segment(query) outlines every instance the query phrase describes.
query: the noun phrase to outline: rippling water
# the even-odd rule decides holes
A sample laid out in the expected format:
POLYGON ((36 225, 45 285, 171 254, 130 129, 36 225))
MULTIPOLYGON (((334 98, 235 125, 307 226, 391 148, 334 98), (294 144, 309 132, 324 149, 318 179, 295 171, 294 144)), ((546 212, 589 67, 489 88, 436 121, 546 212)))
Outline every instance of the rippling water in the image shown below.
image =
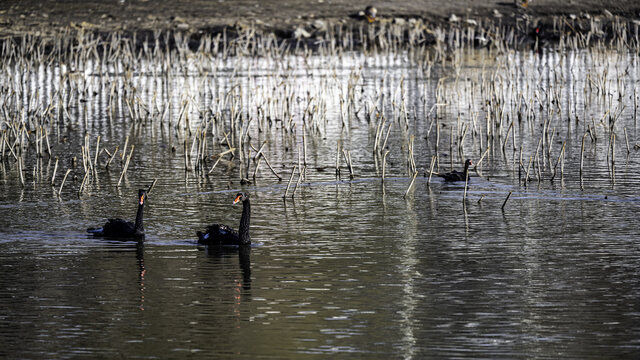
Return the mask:
MULTIPOLYGON (((185 172, 181 138, 156 121, 131 126, 124 104, 120 104, 112 124, 107 118, 107 93, 94 78, 87 85, 97 91, 85 122, 78 104, 69 126, 52 127, 54 155, 59 156, 62 171, 78 153, 86 130, 93 148, 98 133, 110 152, 130 134, 137 148, 122 186, 115 188, 120 170, 101 170, 84 194, 77 196, 82 170, 74 170, 60 198, 49 184, 54 159, 26 160, 24 188, 20 184, 14 160, 5 160, 0 166, 0 280, 0 355, 11 358, 121 357, 309 358, 330 356, 345 358, 635 358, 640 352, 640 258, 637 213, 640 208, 638 151, 627 154, 622 129, 626 129, 632 148, 638 139, 633 103, 640 73, 637 54, 548 53, 514 53, 495 62, 482 50, 469 55, 459 73, 460 82, 444 81, 444 92, 462 92, 457 102, 437 110, 442 124, 440 171, 463 160, 458 152, 449 153, 449 131, 458 131, 457 114, 471 127, 474 112, 480 112, 483 100, 463 95, 477 75, 490 70, 514 100, 531 83, 542 100, 545 86, 561 76, 563 113, 550 125, 557 128, 550 158, 554 164, 564 140, 567 144, 563 180, 534 179, 524 187, 515 162, 522 144, 526 163, 534 153, 540 136, 525 121, 518 129, 516 150, 509 142, 503 155, 498 139, 480 167, 483 178, 474 173, 465 197, 464 184, 449 184, 424 177, 434 151, 435 131, 429 131, 438 83, 446 74, 435 71, 428 77, 400 58, 352 56, 333 66, 328 58, 312 57, 308 66, 299 58, 288 59, 287 76, 276 80, 271 61, 246 60, 221 66, 215 76, 186 75, 172 79, 173 93, 166 93, 165 81, 142 69, 134 78, 145 101, 152 101, 155 88, 164 101, 180 104, 183 89, 207 82, 203 92, 188 92, 201 107, 215 106, 215 99, 238 84, 263 98, 278 81, 286 82, 303 98, 327 92, 329 119, 317 135, 307 133, 309 169, 294 198, 282 199, 293 164, 297 164, 301 133, 291 141, 277 126, 260 134, 255 122, 248 128, 254 145, 268 139, 267 154, 285 180, 278 182, 265 167, 252 185, 240 185, 237 160, 219 165, 208 179, 185 172), (396 122, 390 135, 387 177, 383 185, 371 150, 376 127, 362 118, 350 118, 347 129, 342 128, 338 99, 354 71, 362 65, 359 83, 362 105, 380 89, 392 100, 399 88, 408 100, 408 127, 396 122), (214 221, 237 226, 241 210, 230 203, 239 188, 252 193, 252 249, 207 249, 196 246, 195 231, 214 221), (83 229, 103 223, 107 217, 134 218, 136 190, 157 178, 145 212, 146 243, 101 241, 86 235, 83 229), (607 109, 624 103, 617 129, 615 184, 609 171, 607 128, 599 121, 607 109), (619 73, 620 85, 611 74, 611 96, 601 101, 584 93, 588 80, 610 65, 609 74, 619 73), (356 176, 351 182, 343 162, 341 179, 334 175, 336 140, 352 153, 356 176), (410 179, 407 173, 405 131, 415 135, 415 161, 420 174, 404 199, 410 179), (586 140, 584 191, 579 178, 581 140, 592 118, 599 141, 586 140), (561 120, 568 113, 588 120, 561 120), (505 58, 524 70, 510 71, 505 58), (509 80, 521 88, 512 90, 509 80)), ((35 70, 24 86, 39 87, 44 100, 54 92, 57 67, 35 70)), ((478 160, 486 148, 482 116, 475 125, 480 133, 468 136, 463 145, 464 156, 478 160)), ((539 117, 546 116, 548 106, 543 101, 532 110, 539 117)), ((217 149, 224 138, 218 131, 210 141, 217 149)))

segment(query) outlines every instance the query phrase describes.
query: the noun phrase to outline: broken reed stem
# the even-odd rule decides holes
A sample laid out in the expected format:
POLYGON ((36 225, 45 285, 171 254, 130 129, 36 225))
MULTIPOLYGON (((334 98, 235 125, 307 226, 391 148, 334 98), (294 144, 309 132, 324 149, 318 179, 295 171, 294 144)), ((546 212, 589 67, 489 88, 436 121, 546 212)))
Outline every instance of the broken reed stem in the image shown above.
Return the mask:
POLYGON ((56 157, 56 161, 54 167, 54 169, 52 175, 51 182, 51 186, 53 186, 58 166, 59 159, 60 158, 56 157))
POLYGON ((25 186, 24 181, 22 166, 22 156, 19 156, 18 161, 18 170, 21 183, 22 187, 24 187, 25 186))
POLYGON ((152 183, 149 187, 147 191, 147 195, 151 193, 155 186, 157 182, 157 178, 154 178, 153 182, 152 183))
POLYGON ((625 126, 624 131, 626 144, 627 154, 630 154, 630 148, 628 138, 626 127, 625 126))
POLYGON ((291 175, 286 188, 285 195, 284 193, 283 198, 286 198, 287 195, 291 184, 292 182, 293 177, 295 174, 296 168, 297 170, 297 165, 294 165, 291 175))
POLYGON ((533 156, 530 156, 530 158, 527 169, 525 174, 525 178, 524 180, 525 186, 526 186, 529 180, 529 174, 531 166, 533 160, 533 156))
POLYGON ((386 171, 386 158, 390 151, 388 150, 386 150, 383 156, 382 174, 382 182, 384 182, 386 171))
POLYGON ((121 175, 117 184, 116 187, 119 187, 124 176, 128 168, 135 146, 136 145, 132 145, 131 148, 129 155, 128 154, 127 159, 123 168, 121 175))
POLYGON ((429 185, 432 177, 434 168, 436 161, 436 155, 432 156, 430 167, 429 175, 427 183, 427 185, 429 185))
POLYGON ((96 147, 94 161, 94 170, 97 166, 97 162, 99 153, 99 148, 101 136, 99 135, 98 135, 96 143, 96 147))
POLYGON ((109 154, 108 150, 105 149, 105 151, 110 157, 106 165, 105 164, 105 169, 108 169, 110 164, 117 154, 119 149, 119 145, 118 147, 117 145, 113 153, 114 154, 109 154))
POLYGON ((47 145, 47 151, 50 158, 52 155, 49 140, 48 136, 48 132, 46 128, 44 129, 45 133, 45 137, 47 145))
POLYGON ((302 180, 304 172, 305 174, 306 169, 306 165, 305 165, 300 172, 299 175, 298 179, 295 186, 292 194, 292 198, 294 198, 296 191, 302 180))
POLYGON ((80 187, 78 191, 78 196, 80 196, 84 188, 84 186, 88 178, 89 172, 91 171, 87 170, 89 171, 86 171, 82 181, 80 187))
POLYGON ((413 185, 418 174, 417 170, 416 172, 415 170, 411 181, 404 195, 403 194, 403 199, 407 199, 406 198, 413 185))
POLYGON ((261 162, 262 158, 260 157, 258 157, 256 163, 256 164, 252 177, 254 180, 255 183, 256 174, 259 168, 259 166, 261 162))
POLYGON ((503 212, 507 202, 512 194, 512 191, 510 191, 507 196, 503 203, 501 208, 503 212))
POLYGON ((487 148, 481 157, 476 163, 474 168, 477 168, 482 162, 485 157, 488 153, 490 149, 490 145, 488 145, 487 148))
POLYGON ((121 162, 124 161, 124 157, 125 157, 128 144, 129 138, 129 136, 126 136, 124 147, 123 146, 121 157, 121 162))
POLYGON ((61 196, 61 192, 63 188, 63 186, 69 173, 71 172, 71 169, 67 169, 67 170, 64 176, 58 192, 58 196, 61 196))
POLYGON ((219 162, 222 158, 222 156, 220 156, 216 161, 208 172, 207 175, 209 175, 215 168, 219 162))
POLYGON ((586 131, 582 138, 581 150, 580 167, 580 186, 581 190, 584 190, 583 185, 583 169, 584 157, 584 153, 585 139, 588 134, 586 131))
POLYGON ((274 175, 278 178, 278 181, 282 181, 282 179, 281 177, 275 170, 271 165, 267 158, 263 155, 265 154, 261 154, 262 159, 266 160, 265 161, 265 162, 274 175))
POLYGON ((557 173, 557 169, 558 165, 561 161, 565 150, 566 142, 567 141, 563 142, 563 143, 561 151, 559 155, 556 163, 553 170, 553 174, 551 178, 550 177, 550 181, 553 181, 557 173))
POLYGON ((615 143, 616 137, 615 133, 612 133, 611 140, 611 171, 612 183, 615 184, 615 143))
POLYGON ((336 175, 340 175, 340 141, 337 142, 336 151, 336 156, 335 167, 335 171, 336 175))

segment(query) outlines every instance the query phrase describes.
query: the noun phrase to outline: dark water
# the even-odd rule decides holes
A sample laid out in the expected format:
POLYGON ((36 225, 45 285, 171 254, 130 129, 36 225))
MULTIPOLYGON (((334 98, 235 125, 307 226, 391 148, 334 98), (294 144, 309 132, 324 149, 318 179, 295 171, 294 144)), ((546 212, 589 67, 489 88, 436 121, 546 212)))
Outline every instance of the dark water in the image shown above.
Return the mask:
MULTIPOLYGON (((637 139, 633 95, 640 78, 637 54, 568 53, 518 53, 493 59, 484 52, 468 54, 457 82, 434 70, 430 77, 400 57, 345 57, 337 65, 328 58, 288 59, 288 65, 275 64, 267 60, 230 60, 216 63, 216 76, 195 72, 170 79, 171 90, 161 77, 144 67, 132 79, 144 101, 151 103, 156 89, 157 101, 174 103, 169 124, 157 120, 132 124, 125 104, 119 103, 111 123, 106 115, 110 82, 123 81, 116 71, 105 86, 88 69, 82 81, 98 94, 86 103, 75 98, 70 119, 49 125, 54 156, 61 157, 54 189, 49 184, 55 160, 31 156, 25 160, 25 185, 21 186, 14 160, 6 158, 0 166, 0 355, 10 358, 126 357, 126 358, 636 358, 640 354, 640 244, 637 139), (206 179, 184 169, 183 136, 174 128, 185 93, 201 108, 216 108, 216 99, 238 84, 243 90, 243 110, 250 114, 269 96, 292 91, 303 99, 293 109, 303 111, 309 96, 327 98, 326 123, 319 122, 320 133, 307 132, 307 176, 293 198, 282 199, 292 167, 302 146, 300 112, 294 120, 299 125, 295 136, 284 135, 280 124, 259 133, 257 119, 250 124, 251 143, 257 148, 266 139, 265 150, 283 180, 279 183, 263 164, 253 185, 240 185, 238 159, 223 162, 206 179), (524 187, 515 164, 522 143, 526 167, 543 131, 540 119, 548 115, 548 102, 540 100, 531 110, 538 116, 531 124, 515 125, 518 145, 515 151, 509 142, 504 154, 498 139, 482 164, 480 178, 475 172, 463 202, 464 184, 447 184, 434 177, 429 187, 425 177, 435 148, 435 130, 429 131, 439 80, 445 76, 446 106, 437 111, 444 126, 440 134, 440 171, 448 170, 452 157, 457 168, 465 156, 478 161, 487 146, 483 100, 477 92, 470 97, 463 90, 485 71, 488 78, 503 77, 509 105, 519 92, 545 99, 542 91, 562 83, 560 108, 549 127, 557 129, 550 157, 553 166, 564 141, 567 142, 563 179, 551 181, 548 165, 539 184, 536 176, 524 187), (350 117, 345 128, 340 118, 340 95, 347 92, 351 73, 362 74, 356 82, 358 106, 385 92, 385 114, 395 114, 391 102, 405 96, 409 122, 395 121, 390 135, 386 182, 381 183, 372 148, 376 129, 362 114, 350 117), (252 248, 226 250, 200 248, 195 243, 195 231, 214 221, 237 226, 241 210, 231 205, 234 193, 242 189, 252 193, 252 248), (101 224, 108 216, 134 219, 137 189, 158 179, 145 211, 146 243, 110 242, 86 236, 83 229, 101 224), (136 147, 128 173, 119 188, 115 187, 120 175, 120 159, 108 172, 102 167, 78 197, 83 174, 80 147, 86 130, 93 152, 97 135, 102 134, 101 146, 112 151, 128 134, 136 147), (608 161, 608 124, 599 120, 608 109, 623 109, 614 131, 616 134, 616 174, 613 182, 608 161), (449 152, 450 131, 458 131, 457 118, 472 127, 474 112, 480 113, 476 126, 478 135, 470 132, 463 144, 464 155, 449 152), (336 141, 353 154, 355 180, 350 181, 342 160, 341 179, 334 175, 336 141), (602 100, 600 95, 583 92, 588 81, 610 66, 607 91, 613 95, 602 100), (410 180, 406 170, 408 135, 415 135, 415 161, 420 174, 404 199, 410 180), (579 178, 581 139, 593 117, 595 142, 588 137, 585 150, 584 177, 582 190, 579 178), (56 193, 71 156, 80 157, 59 198, 56 193), (627 155, 623 129, 626 129, 632 151, 627 155), (564 120, 568 112, 584 120, 564 120), (510 190, 512 193, 503 211, 501 207, 510 190), (521 64, 514 70, 505 59, 521 64)), ((45 104, 55 91, 56 67, 36 70, 27 77, 26 86, 43 89, 39 93, 45 104)), ((209 133, 209 145, 221 152, 228 123, 209 133)), ((200 121, 196 109, 191 109, 193 131, 200 121)))

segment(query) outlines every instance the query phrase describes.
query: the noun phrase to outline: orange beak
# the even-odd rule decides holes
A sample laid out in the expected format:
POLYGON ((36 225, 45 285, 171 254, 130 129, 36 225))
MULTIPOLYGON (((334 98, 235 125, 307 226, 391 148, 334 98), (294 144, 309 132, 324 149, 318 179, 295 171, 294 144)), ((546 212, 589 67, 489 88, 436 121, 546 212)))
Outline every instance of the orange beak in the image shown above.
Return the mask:
POLYGON ((145 196, 143 195, 141 196, 140 197, 139 204, 142 205, 144 204, 144 200, 145 196))
POLYGON ((233 202, 234 205, 241 201, 241 195, 240 195, 236 197, 233 202))

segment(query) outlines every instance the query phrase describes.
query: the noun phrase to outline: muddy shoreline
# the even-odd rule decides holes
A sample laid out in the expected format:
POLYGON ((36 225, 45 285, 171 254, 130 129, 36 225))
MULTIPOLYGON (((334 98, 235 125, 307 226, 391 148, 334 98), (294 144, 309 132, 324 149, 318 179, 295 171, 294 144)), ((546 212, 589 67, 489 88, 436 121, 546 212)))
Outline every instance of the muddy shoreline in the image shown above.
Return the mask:
POLYGON ((583 1, 533 0, 527 8, 516 5, 513 1, 444 1, 382 2, 331 0, 299 1, 231 1, 227 0, 209 1, 202 0, 174 1, 161 0, 87 1, 81 3, 68 1, 9 0, 0 4, 0 38, 19 38, 26 34, 38 37, 56 37, 62 34, 94 32, 98 34, 119 33, 125 36, 147 37, 164 32, 181 32, 196 40, 205 34, 216 34, 227 32, 232 36, 249 27, 264 34, 273 34, 278 40, 326 38, 327 28, 361 29, 370 25, 357 14, 372 3, 379 10, 376 25, 393 24, 409 27, 420 24, 428 34, 435 27, 466 27, 491 23, 507 29, 514 28, 523 38, 537 36, 551 43, 559 37, 555 25, 563 22, 566 31, 586 33, 592 29, 595 21, 605 36, 610 35, 617 22, 629 22, 631 31, 640 25, 640 3, 636 1, 583 1), (537 27, 544 29, 538 33, 531 31, 537 27))

